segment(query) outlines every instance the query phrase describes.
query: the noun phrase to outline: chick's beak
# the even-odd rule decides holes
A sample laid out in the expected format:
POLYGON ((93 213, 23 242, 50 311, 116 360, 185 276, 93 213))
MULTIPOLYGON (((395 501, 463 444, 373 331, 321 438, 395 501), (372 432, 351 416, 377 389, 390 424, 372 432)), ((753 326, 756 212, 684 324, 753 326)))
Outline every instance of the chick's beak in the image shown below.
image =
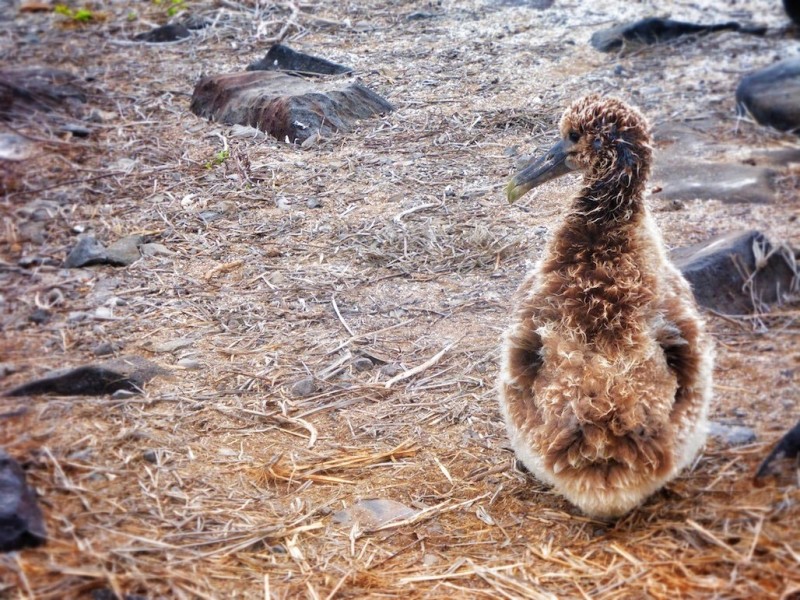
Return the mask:
POLYGON ((536 161, 532 161, 509 181, 506 190, 509 203, 513 203, 530 190, 550 180, 569 173, 572 169, 566 164, 567 154, 565 141, 561 140, 550 149, 545 156, 536 161))

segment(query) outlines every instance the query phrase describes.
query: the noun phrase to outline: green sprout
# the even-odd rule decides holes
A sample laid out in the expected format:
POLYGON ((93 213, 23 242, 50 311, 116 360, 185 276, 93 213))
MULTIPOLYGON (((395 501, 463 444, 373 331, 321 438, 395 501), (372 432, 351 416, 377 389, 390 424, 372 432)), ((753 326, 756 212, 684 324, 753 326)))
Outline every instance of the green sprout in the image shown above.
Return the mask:
POLYGON ((230 150, 222 150, 216 153, 215 153, 212 160, 205 163, 205 168, 210 169, 214 167, 222 164, 229 158, 230 154, 230 150))
POLYGON ((84 23, 94 19, 94 15, 92 11, 85 8, 73 9, 63 4, 59 4, 54 7, 54 12, 74 21, 84 23))

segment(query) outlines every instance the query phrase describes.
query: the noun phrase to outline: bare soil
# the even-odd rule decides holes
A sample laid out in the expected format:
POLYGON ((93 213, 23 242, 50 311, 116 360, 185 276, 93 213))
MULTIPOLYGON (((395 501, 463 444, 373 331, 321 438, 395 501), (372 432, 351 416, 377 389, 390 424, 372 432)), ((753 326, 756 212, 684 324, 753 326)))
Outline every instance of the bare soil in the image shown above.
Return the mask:
MULTIPOLYGON (((740 75, 798 52, 798 37, 780 28, 788 22, 777 1, 560 3, 480 0, 427 2, 253 2, 186 0, 179 7, 212 23, 185 41, 164 45, 130 43, 131 36, 166 21, 167 3, 90 3, 95 19, 81 24, 53 12, 7 11, 0 43, 3 66, 55 66, 87 79, 86 121, 59 109, 0 126, 32 138, 34 151, 26 161, 2 164, 0 267, 0 360, 16 368, 0 382, 4 390, 55 368, 100 360, 93 351, 101 342, 115 345, 117 355, 140 355, 172 370, 132 398, 6 398, 0 405, 0 441, 24 465, 44 507, 50 539, 46 547, 0 556, 0 598, 82 599, 101 589, 156 598, 788 598, 800 595, 800 493, 794 473, 756 489, 750 480, 760 460, 798 417, 800 311, 797 303, 735 318, 706 315, 718 346, 713 419, 754 427, 758 442, 734 448, 712 438, 693 468, 617 523, 593 522, 514 465, 494 393, 500 335, 508 321, 509 298, 561 216, 579 181, 567 177, 508 207, 501 191, 519 155, 541 150, 555 139, 558 117, 572 99, 589 92, 615 93, 639 106, 655 127, 708 122, 690 156, 740 162, 765 149, 797 148, 798 137, 776 133, 735 115, 733 91, 740 75), (397 111, 302 148, 282 141, 233 136, 231 128, 199 119, 187 110, 193 86, 202 75, 242 70, 280 38, 294 48, 354 67, 358 78, 394 103, 397 111), (627 19, 666 14, 693 22, 756 21, 772 28, 764 38, 727 32, 614 55, 599 54, 587 44, 592 32, 627 19), (144 257, 129 267, 59 268, 80 231, 106 242, 138 232, 171 251, 144 257), (381 526, 335 524, 332 514, 365 498, 388 498, 420 511, 415 516, 381 526), (311 376, 317 385, 312 396, 295 397, 291 386, 311 376), (86 139, 63 133, 62 125, 78 122, 92 130, 86 139), (173 351, 152 351, 181 337, 192 343, 173 351), (373 369, 353 369, 358 357, 371 358, 373 369), (30 322, 37 307, 50 315, 45 323, 30 322)), ((676 208, 654 193, 648 200, 669 246, 683 246, 738 228, 758 228, 774 239, 799 245, 800 167, 778 165, 775 201, 765 205, 691 200, 676 208)))

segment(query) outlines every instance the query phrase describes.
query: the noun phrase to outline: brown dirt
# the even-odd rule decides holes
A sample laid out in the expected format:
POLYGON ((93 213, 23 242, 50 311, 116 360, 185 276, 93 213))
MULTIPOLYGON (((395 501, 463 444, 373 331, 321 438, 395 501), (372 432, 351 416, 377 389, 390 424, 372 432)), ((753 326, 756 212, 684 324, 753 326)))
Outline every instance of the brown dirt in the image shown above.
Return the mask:
MULTIPOLYGON (((131 36, 165 20, 166 4, 104 5, 103 20, 75 26, 51 12, 20 12, 0 39, 4 65, 59 67, 90 79, 87 111, 103 110, 88 139, 60 134, 59 125, 78 120, 59 112, 1 125, 36 139, 36 153, 25 162, 3 165, 0 359, 18 368, 1 382, 4 390, 55 367, 90 362, 94 345, 105 341, 174 369, 173 378, 156 378, 138 398, 6 398, 1 412, 28 407, 23 416, 0 416, 0 441, 22 462, 41 497, 51 538, 46 547, 0 557, 0 597, 47 599, 79 598, 99 589, 173 598, 664 598, 788 598, 800 592, 800 493, 791 475, 754 489, 750 479, 760 459, 797 418, 800 312, 796 303, 757 318, 726 319, 707 315, 718 345, 714 419, 738 421, 756 428, 758 442, 734 449, 712 439, 692 469, 615 525, 591 521, 514 466, 493 392, 499 336, 507 321, 508 299, 559 218, 576 180, 558 181, 509 208, 501 190, 513 168, 513 146, 526 153, 551 143, 557 118, 571 98, 589 91, 614 92, 640 106, 654 124, 713 118, 715 141, 744 149, 797 146, 797 140, 734 117, 733 90, 740 75, 793 51, 798 41, 774 30, 764 38, 725 33, 617 56, 597 54, 586 42, 593 31, 622 19, 668 13, 693 21, 749 20, 780 27, 785 20, 777 2, 749 0, 727 3, 575 3, 537 10, 500 2, 266 3, 186 0, 186 11, 215 23, 183 43, 159 46, 127 43, 131 36), (354 67, 364 82, 396 104, 396 112, 308 148, 232 136, 229 128, 200 120, 187 110, 193 86, 201 75, 238 70, 262 55, 280 34, 292 47, 354 67), (175 253, 144 258, 127 268, 59 269, 79 230, 90 231, 106 242, 142 231, 175 253), (330 513, 373 496, 421 509, 419 515, 379 530, 334 524, 330 513), (356 373, 350 359, 363 355, 411 370, 446 349, 429 367, 388 387, 380 368, 356 373), (115 320, 75 319, 74 312, 93 312, 111 296, 115 320), (294 398, 290 386, 312 374, 320 387, 312 397, 294 398), (186 337, 194 344, 174 352, 150 353, 150 345, 186 337), (52 314, 41 326, 27 320, 37 306, 52 314), (200 370, 180 369, 177 362, 188 357, 200 362, 200 370), (19 259, 35 255, 45 264, 21 269, 19 259), (230 157, 215 165, 214 156, 226 148, 230 157), (420 10, 433 18, 407 19, 420 10)), ((743 226, 798 245, 798 166, 781 168, 776 202, 767 206, 693 201, 675 212, 655 195, 649 200, 670 246, 686 245, 743 226)))

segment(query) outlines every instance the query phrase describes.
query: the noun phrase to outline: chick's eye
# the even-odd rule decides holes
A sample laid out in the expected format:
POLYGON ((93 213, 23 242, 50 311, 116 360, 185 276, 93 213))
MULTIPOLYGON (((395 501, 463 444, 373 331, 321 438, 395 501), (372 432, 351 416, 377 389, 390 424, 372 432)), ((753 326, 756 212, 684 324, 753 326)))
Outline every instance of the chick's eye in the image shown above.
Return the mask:
POLYGON ((580 134, 577 132, 573 131, 568 134, 569 140, 573 143, 577 143, 580 139, 580 134))

